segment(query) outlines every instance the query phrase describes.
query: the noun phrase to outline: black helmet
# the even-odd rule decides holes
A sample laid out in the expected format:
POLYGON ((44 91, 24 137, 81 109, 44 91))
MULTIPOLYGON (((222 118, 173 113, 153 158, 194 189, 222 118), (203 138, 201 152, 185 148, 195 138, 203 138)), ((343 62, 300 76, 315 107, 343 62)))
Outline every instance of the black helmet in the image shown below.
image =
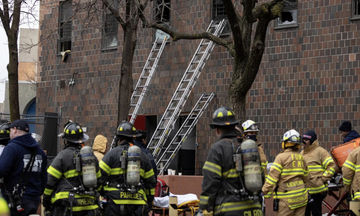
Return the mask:
POLYGON ((226 107, 219 107, 213 114, 213 121, 210 125, 211 128, 213 129, 217 127, 233 125, 237 125, 240 120, 237 120, 235 116, 235 114, 230 108, 226 107))
POLYGON ((0 140, 10 140, 10 123, 4 123, 0 125, 0 140))
POLYGON ((138 136, 137 132, 136 134, 136 129, 130 122, 124 121, 118 126, 117 130, 116 135, 119 136, 131 137, 134 138, 138 136))
POLYGON ((81 125, 77 123, 75 123, 70 120, 66 123, 64 127, 64 132, 58 135, 58 136, 63 138, 73 143, 82 143, 88 140, 89 138, 89 136, 83 132, 81 125))

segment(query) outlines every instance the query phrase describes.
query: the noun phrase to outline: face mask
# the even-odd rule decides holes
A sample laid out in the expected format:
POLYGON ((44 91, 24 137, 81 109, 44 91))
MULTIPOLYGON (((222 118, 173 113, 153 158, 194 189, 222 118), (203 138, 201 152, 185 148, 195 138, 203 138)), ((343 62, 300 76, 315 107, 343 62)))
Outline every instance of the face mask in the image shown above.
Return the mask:
POLYGON ((248 134, 247 139, 250 139, 256 142, 257 140, 257 135, 249 135, 248 134))

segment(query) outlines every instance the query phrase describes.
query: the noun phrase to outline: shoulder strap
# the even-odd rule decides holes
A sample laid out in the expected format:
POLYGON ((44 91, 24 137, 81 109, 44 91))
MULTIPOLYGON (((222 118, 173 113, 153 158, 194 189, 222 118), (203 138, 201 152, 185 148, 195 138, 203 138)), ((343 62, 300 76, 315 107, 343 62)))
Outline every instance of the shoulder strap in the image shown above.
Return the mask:
POLYGON ((22 174, 18 183, 14 188, 14 192, 17 192, 18 189, 22 181, 23 181, 24 175, 26 175, 26 179, 25 179, 23 187, 22 186, 20 196, 21 198, 26 189, 26 185, 27 185, 30 174, 32 170, 32 168, 34 164, 36 153, 36 149, 33 149, 31 153, 31 157, 29 162, 25 168, 22 174))

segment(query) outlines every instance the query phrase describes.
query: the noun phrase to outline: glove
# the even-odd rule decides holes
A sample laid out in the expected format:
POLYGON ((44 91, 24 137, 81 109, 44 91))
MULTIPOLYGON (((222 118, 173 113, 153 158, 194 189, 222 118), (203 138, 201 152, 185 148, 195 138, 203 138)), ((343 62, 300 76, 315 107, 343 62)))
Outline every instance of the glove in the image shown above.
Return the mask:
POLYGON ((43 205, 45 209, 50 209, 51 205, 51 201, 50 198, 51 198, 49 195, 49 199, 48 199, 44 197, 43 200, 43 205))
POLYGON ((203 210, 203 216, 213 216, 213 211, 209 212, 207 210, 203 210))

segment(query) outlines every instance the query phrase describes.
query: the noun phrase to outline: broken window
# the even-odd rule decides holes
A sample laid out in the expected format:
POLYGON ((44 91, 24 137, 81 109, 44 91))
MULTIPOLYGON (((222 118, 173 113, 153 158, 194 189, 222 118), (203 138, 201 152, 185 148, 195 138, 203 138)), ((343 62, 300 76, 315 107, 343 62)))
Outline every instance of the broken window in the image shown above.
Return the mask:
POLYGON ((62 52, 67 50, 71 50, 71 45, 72 27, 72 23, 71 19, 72 13, 72 2, 70 1, 66 1, 64 2, 60 2, 60 11, 59 34, 59 52, 62 52))
MULTIPOLYGON (((156 0, 155 3, 155 19, 158 24, 161 24, 169 28, 170 26, 170 15, 171 9, 170 11, 171 5, 171 1, 169 0, 156 0)), ((166 35, 169 39, 169 35, 162 31, 158 29, 157 29, 155 33, 155 38, 156 36, 159 40, 163 40, 166 35)))
POLYGON ((297 0, 285 0, 283 3, 283 10, 281 13, 281 17, 278 18, 278 26, 289 25, 293 24, 297 24, 297 0))
POLYGON ((225 19, 226 19, 226 24, 222 32, 222 35, 227 34, 229 34, 231 30, 230 26, 227 20, 227 17, 224 5, 222 1, 223 0, 213 0, 212 3, 212 19, 215 21, 219 21, 225 19))
MULTIPOLYGON (((102 48, 105 49, 110 49, 118 46, 118 27, 119 23, 112 12, 111 13, 109 9, 105 9, 104 15, 104 19, 102 31, 102 48)), ((118 1, 113 1, 113 4, 111 4, 112 7, 117 8, 118 8, 118 4, 115 3, 118 1)))
POLYGON ((353 3, 353 16, 356 17, 360 17, 360 0, 354 0, 353 3))

